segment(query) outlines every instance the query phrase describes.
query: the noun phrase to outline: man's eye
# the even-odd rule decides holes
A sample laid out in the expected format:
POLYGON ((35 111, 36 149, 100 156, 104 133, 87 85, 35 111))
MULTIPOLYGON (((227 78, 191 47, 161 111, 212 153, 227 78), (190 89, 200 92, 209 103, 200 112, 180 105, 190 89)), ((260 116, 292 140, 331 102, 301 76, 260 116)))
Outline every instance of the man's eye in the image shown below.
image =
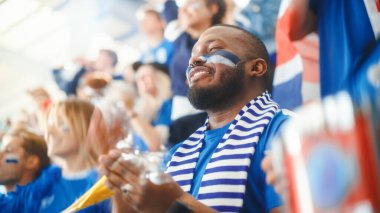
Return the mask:
POLYGON ((213 52, 220 49, 220 47, 213 47, 209 49, 209 52, 213 52))

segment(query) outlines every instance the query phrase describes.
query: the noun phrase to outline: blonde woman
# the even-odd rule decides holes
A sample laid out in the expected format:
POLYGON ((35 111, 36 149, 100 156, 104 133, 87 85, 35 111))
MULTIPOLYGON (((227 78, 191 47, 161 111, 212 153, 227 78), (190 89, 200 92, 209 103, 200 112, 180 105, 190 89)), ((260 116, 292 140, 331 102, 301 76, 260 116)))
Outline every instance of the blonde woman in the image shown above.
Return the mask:
MULTIPOLYGON (((75 99, 53 103, 48 112, 46 138, 48 149, 48 154, 55 166, 52 166, 48 169, 44 170, 39 178, 24 187, 19 187, 16 194, 13 195, 12 206, 15 206, 14 210, 18 212, 25 212, 32 208, 38 212, 60 212, 68 207, 78 198, 88 190, 98 180, 98 173, 95 169, 99 155, 108 151, 107 134, 107 129, 103 120, 102 115, 91 103, 75 99)), ((108 201, 86 209, 83 212, 108 212, 110 208, 108 201)))
MULTIPOLYGON (((53 186, 51 196, 48 196, 42 200, 41 205, 40 212, 59 212, 65 209, 95 183, 98 177, 98 173, 95 169, 99 155, 108 151, 107 134, 107 129, 100 113, 91 103, 84 101, 73 99, 70 100, 54 103, 48 113, 47 128, 46 136, 48 148, 48 154, 54 163, 58 165, 62 170, 62 176, 56 180, 56 184, 53 186)), ((94 207, 91 211, 92 213, 98 207, 94 207)))

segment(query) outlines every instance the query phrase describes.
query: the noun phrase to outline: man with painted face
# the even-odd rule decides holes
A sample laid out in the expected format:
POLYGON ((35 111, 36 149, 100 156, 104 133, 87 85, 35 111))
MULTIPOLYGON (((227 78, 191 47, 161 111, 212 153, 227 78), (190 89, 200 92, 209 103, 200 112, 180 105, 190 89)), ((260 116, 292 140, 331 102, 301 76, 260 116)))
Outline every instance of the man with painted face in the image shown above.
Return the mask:
POLYGON ((190 89, 188 95, 190 101, 196 108, 204 110, 208 113, 208 118, 204 125, 183 142, 171 149, 167 165, 167 172, 174 180, 158 186, 149 181, 143 184, 136 178, 139 174, 138 169, 129 161, 116 161, 120 154, 117 150, 101 158, 102 165, 101 169, 108 178, 108 184, 117 194, 122 194, 121 188, 128 189, 127 194, 123 194, 126 203, 135 208, 145 212, 182 212, 276 212, 281 211, 282 202, 280 197, 274 190, 272 186, 266 184, 265 180, 266 176, 260 166, 261 161, 270 145, 271 140, 282 124, 288 117, 287 111, 281 109, 270 97, 272 69, 268 68, 268 54, 266 48, 259 39, 243 29, 228 25, 219 25, 210 28, 203 33, 193 48, 192 54, 187 71, 187 78, 190 89))
POLYGON ((38 207, 36 200, 47 190, 40 189, 40 188, 32 193, 24 189, 38 180, 42 181, 47 188, 51 188, 51 184, 47 180, 46 174, 48 170, 51 178, 57 175, 57 169, 50 165, 50 160, 47 154, 47 146, 44 138, 24 128, 16 128, 7 133, 2 140, 0 152, 0 185, 4 185, 6 194, 0 193, 0 212, 18 212, 22 213, 31 212, 38 212, 38 207))
POLYGON ((32 181, 39 176, 42 170, 50 164, 50 161, 47 155, 47 146, 45 140, 41 137, 25 129, 15 129, 5 135, 2 142, 0 152, 0 185, 4 185, 7 192, 13 191, 16 189, 16 185, 25 185, 32 181))

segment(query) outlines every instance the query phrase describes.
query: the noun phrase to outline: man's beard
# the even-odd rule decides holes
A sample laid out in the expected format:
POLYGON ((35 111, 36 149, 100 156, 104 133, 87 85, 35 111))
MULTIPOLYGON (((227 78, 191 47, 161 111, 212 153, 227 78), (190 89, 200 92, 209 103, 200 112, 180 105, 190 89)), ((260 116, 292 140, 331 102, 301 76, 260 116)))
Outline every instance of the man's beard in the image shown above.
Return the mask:
POLYGON ((242 92, 243 88, 244 70, 243 71, 244 64, 238 64, 234 70, 230 71, 225 70, 223 75, 220 80, 220 84, 216 86, 212 86, 199 88, 195 86, 189 89, 188 96, 190 102, 196 109, 205 110, 210 110, 220 109, 232 105, 235 100, 237 95, 242 92))
POLYGON ((20 180, 17 178, 12 178, 14 179, 10 179, 0 180, 0 185, 10 185, 17 184, 20 180))

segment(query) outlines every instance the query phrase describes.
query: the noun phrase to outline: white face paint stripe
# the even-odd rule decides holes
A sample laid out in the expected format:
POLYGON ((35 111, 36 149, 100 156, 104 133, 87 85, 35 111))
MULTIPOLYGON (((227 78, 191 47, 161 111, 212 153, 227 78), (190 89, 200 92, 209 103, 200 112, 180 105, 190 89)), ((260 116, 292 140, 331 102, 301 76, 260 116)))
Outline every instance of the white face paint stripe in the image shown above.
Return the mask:
MULTIPOLYGON (((236 55, 230 52, 222 50, 221 50, 205 55, 200 56, 199 55, 198 60, 204 61, 202 62, 204 63, 223 64, 227 66, 231 66, 232 67, 237 65, 237 63, 241 60, 236 55)), ((186 72, 186 76, 189 81, 189 74, 191 70, 194 66, 194 64, 190 64, 187 69, 186 72)))
POLYGON ((223 64, 228 66, 232 66, 231 67, 236 65, 236 64, 227 58, 223 56, 219 55, 213 55, 209 57, 208 56, 206 63, 223 64))

